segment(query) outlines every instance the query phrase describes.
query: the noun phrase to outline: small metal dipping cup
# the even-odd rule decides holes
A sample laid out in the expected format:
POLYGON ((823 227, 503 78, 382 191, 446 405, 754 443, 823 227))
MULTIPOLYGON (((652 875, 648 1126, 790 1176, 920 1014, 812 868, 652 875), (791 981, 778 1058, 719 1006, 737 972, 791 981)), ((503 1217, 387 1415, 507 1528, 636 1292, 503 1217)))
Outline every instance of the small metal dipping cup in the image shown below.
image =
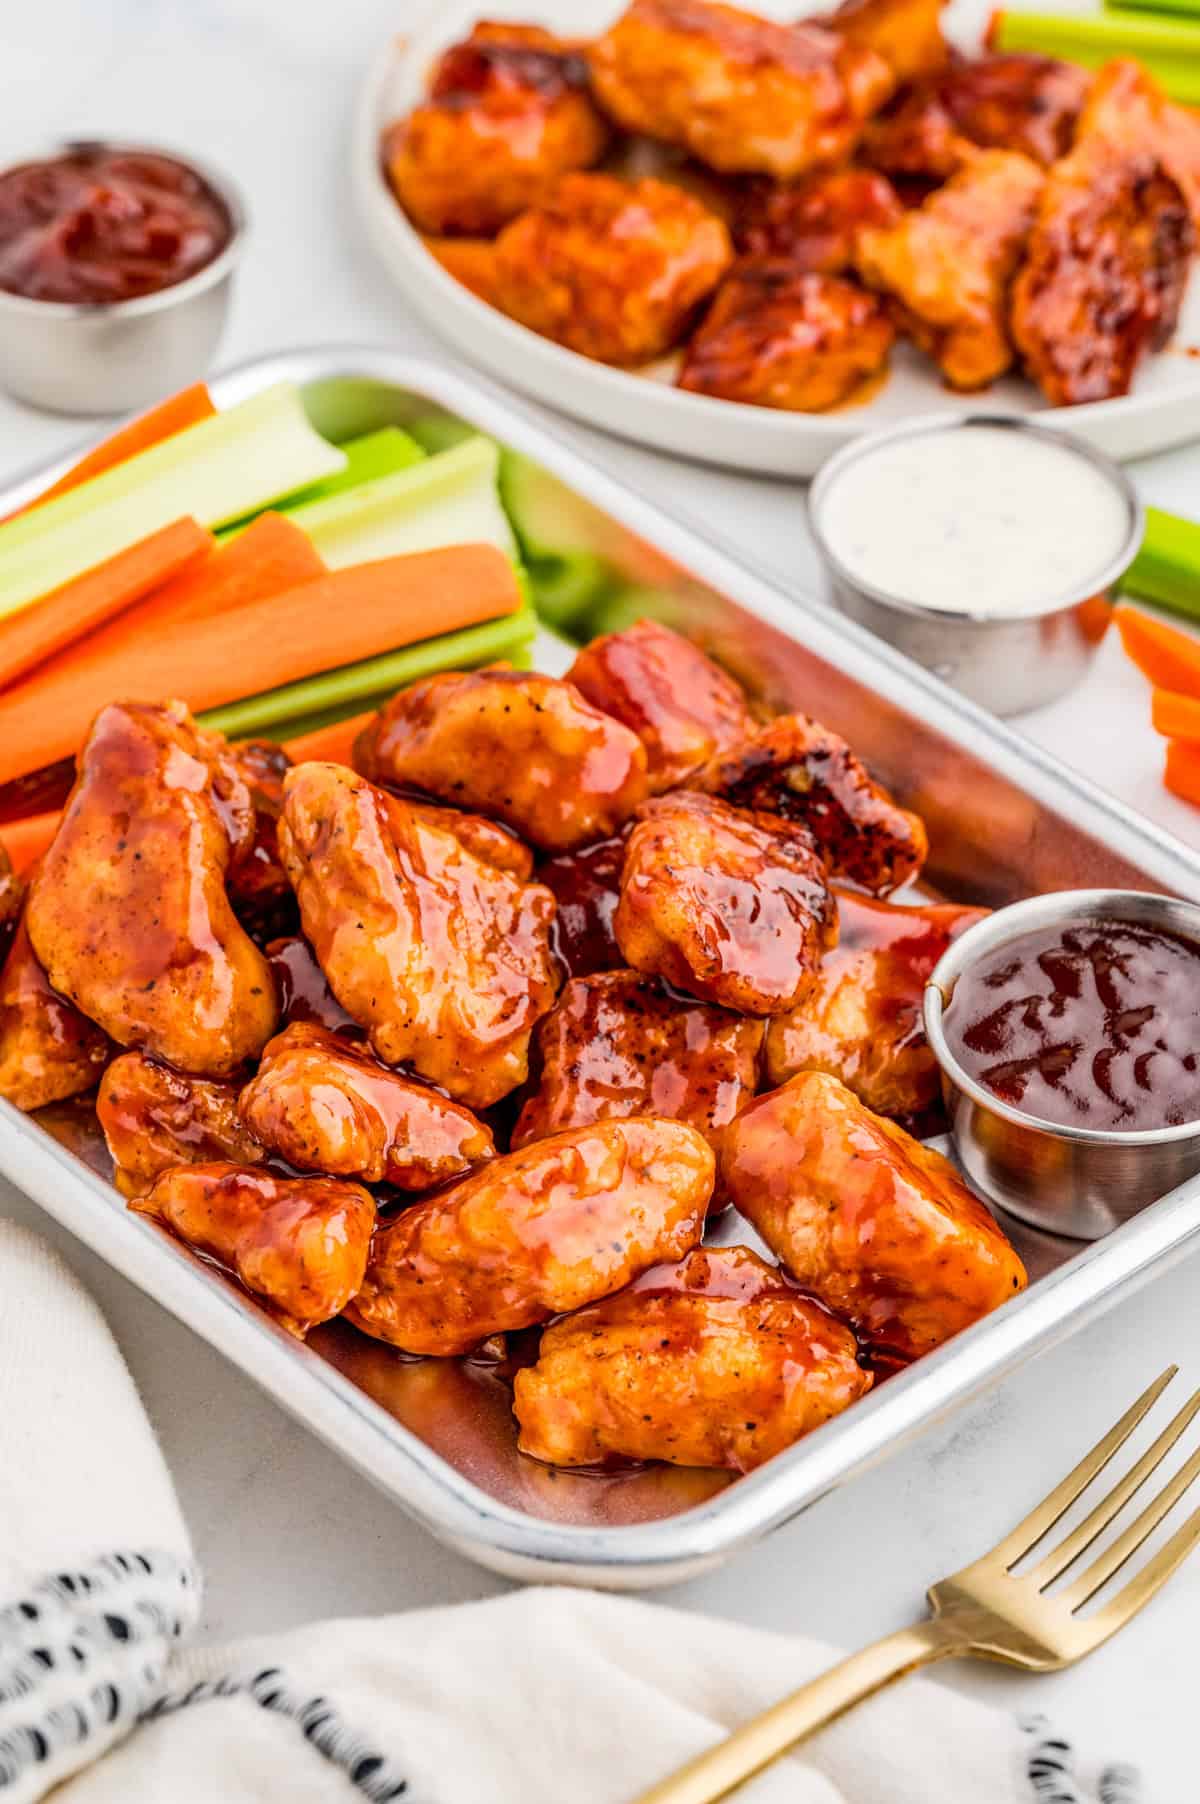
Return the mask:
POLYGON ((141 408, 201 378, 210 365, 226 319, 234 270, 245 243, 247 224, 243 199, 230 180, 191 154, 160 146, 91 139, 59 142, 13 161, 18 164, 92 149, 165 156, 195 171, 221 200, 229 218, 230 240, 212 261, 186 279, 150 294, 112 303, 82 304, 31 299, 0 290, 0 385, 18 399, 48 411, 78 414, 113 414, 141 408))
POLYGON ((1144 511, 1132 484, 1118 464, 1073 435, 1039 426, 1026 417, 981 413, 937 415, 853 440, 822 467, 809 490, 809 523, 829 573, 833 597, 842 610, 969 697, 1002 717, 1020 713, 1056 699, 1080 681, 1097 651, 1108 623, 1112 590, 1136 556, 1144 534, 1144 511), (937 432, 981 425, 1039 437, 1084 458, 1110 482, 1123 501, 1129 527, 1120 548, 1106 565, 1089 575, 1086 594, 1075 591, 1053 596, 1018 616, 933 608, 863 583, 842 564, 823 527, 823 506, 842 471, 884 445, 937 432))
POLYGON ((1003 907, 966 931, 943 955, 925 987, 923 1007, 925 1035, 941 1069, 942 1091, 959 1160, 972 1186, 1012 1215, 1056 1234, 1089 1240, 1098 1238, 1200 1171, 1200 1119, 1172 1127, 1126 1132, 1071 1127, 1046 1121, 1003 1102, 961 1067, 948 1044, 942 1019, 958 977, 983 956, 1029 932, 1053 926, 1123 921, 1148 926, 1194 942, 1200 957, 1200 905, 1165 896, 1133 891, 1096 889, 1058 892, 1003 907))

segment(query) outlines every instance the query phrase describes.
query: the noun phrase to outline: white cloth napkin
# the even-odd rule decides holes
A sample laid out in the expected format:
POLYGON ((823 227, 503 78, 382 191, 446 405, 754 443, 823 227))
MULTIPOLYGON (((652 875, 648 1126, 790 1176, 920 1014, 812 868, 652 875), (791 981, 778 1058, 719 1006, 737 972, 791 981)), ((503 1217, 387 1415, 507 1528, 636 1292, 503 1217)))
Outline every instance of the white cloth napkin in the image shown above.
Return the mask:
MULTIPOLYGON (((822 1645, 590 1592, 533 1588, 482 1604, 331 1623, 218 1648, 185 1648, 198 1611, 199 1583, 170 1479, 124 1363, 96 1307, 54 1253, 24 1229, 0 1225, 0 1804, 32 1804, 57 1784, 54 1804, 385 1804, 625 1804, 647 1785, 837 1657, 822 1645)), ((1129 1769, 1077 1770, 1071 1751, 1041 1722, 1020 1725, 931 1682, 907 1681, 861 1707, 739 1793, 750 1804, 1138 1804, 1136 1781, 1129 1769)))

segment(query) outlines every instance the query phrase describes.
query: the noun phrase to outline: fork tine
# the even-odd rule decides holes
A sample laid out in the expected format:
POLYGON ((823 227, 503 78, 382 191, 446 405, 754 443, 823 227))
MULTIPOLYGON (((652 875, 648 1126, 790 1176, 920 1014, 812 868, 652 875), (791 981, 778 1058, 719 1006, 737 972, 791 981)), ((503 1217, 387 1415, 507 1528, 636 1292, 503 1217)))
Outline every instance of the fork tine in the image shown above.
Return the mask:
POLYGON ((1153 1557, 1105 1606, 1090 1617, 1076 1620, 1076 1629, 1088 1637, 1088 1649, 1094 1648, 1122 1627, 1145 1606, 1169 1579, 1200 1540, 1200 1509, 1197 1509, 1153 1557))
POLYGON ((1080 1494, 1105 1467, 1154 1405, 1178 1370, 1173 1364, 1155 1380, 1112 1429, 1050 1494, 992 1550, 991 1559, 1001 1558, 1006 1566, 1011 1566, 1034 1546, 1061 1518, 1080 1494))
POLYGON ((1197 1450, 1138 1516, 1126 1531, 1098 1556, 1080 1577, 1052 1600, 1073 1611, 1081 1607, 1126 1563, 1185 1493, 1200 1473, 1200 1450, 1197 1450))
POLYGON ((1146 1481, 1200 1410, 1200 1390, 1197 1390, 1149 1449, 1074 1531, 1053 1548, 1028 1576, 1043 1590, 1072 1565, 1114 1519, 1146 1481))

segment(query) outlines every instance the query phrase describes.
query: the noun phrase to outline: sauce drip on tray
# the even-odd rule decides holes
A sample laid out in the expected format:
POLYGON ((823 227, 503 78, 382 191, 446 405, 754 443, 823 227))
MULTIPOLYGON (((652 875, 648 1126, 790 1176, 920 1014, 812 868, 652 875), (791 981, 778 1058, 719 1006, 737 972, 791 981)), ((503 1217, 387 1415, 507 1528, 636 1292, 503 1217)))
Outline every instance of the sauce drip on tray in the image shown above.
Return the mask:
POLYGON ((1002 1100, 1028 1114, 1060 1125, 1112 1131, 1154 1130, 1200 1119, 1200 944, 1135 923, 1110 921, 1037 930, 996 949, 959 977, 944 1020, 950 1048, 966 1070, 1002 1100))

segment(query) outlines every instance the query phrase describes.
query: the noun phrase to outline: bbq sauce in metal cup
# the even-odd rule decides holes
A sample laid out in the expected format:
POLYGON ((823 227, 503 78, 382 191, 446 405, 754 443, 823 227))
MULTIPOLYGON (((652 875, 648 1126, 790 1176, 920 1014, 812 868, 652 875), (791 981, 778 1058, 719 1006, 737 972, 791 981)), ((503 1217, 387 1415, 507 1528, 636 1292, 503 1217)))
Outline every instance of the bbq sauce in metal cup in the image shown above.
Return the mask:
POLYGON ((1002 1101, 1036 1119, 1062 1126, 1131 1133, 1183 1125, 1200 1119, 1200 944, 1140 923, 1114 920, 1050 926, 1026 933, 994 949, 958 976, 943 1022, 949 1047, 965 1071, 1002 1101))

